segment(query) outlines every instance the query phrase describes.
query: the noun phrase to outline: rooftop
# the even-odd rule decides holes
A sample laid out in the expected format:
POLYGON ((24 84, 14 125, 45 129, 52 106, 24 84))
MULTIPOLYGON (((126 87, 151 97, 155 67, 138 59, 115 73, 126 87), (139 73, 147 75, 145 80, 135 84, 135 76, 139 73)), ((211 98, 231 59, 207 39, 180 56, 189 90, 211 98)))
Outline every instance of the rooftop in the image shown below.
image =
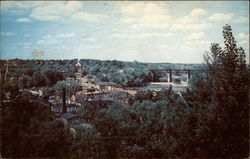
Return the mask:
POLYGON ((62 116, 62 118, 64 118, 68 120, 72 120, 71 119, 79 117, 82 118, 82 116, 71 113, 64 113, 62 116))
POLYGON ((117 85, 113 82, 99 82, 98 85, 103 86, 114 86, 117 85))

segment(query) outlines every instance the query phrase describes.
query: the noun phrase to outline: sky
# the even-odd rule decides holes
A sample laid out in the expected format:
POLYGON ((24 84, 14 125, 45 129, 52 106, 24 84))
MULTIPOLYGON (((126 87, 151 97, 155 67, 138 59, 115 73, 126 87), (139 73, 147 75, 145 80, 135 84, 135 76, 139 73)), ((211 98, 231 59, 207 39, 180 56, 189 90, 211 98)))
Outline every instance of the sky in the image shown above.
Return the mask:
POLYGON ((90 59, 153 62, 186 63, 202 63, 204 54, 210 50, 211 43, 218 43, 224 48, 222 31, 224 24, 229 24, 232 28, 238 47, 243 47, 247 56, 247 61, 249 64, 249 1, 160 1, 156 2, 150 1, 91 1, 1 1, 1 35, 0 48, 1 50, 0 59, 11 59, 15 58, 24 59, 90 59))

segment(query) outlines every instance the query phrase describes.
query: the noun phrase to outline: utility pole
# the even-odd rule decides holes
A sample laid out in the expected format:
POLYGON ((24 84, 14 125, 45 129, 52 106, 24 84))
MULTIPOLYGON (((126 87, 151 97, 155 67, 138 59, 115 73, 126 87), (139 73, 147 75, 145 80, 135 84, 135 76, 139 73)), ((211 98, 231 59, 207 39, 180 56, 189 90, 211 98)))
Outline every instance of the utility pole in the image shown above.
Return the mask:
POLYGON ((7 79, 8 69, 9 65, 7 63, 5 74, 5 79, 4 83, 6 84, 7 79))

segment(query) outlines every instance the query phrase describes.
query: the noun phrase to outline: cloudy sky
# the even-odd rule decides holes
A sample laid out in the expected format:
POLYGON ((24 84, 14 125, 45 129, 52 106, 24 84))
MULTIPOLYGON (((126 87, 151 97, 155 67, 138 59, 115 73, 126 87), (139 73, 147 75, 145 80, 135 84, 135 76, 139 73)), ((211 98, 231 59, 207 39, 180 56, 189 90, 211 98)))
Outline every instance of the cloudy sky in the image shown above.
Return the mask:
POLYGON ((189 1, 179 2, 175 1, 165 2, 152 2, 148 1, 142 2, 116 2, 112 1, 106 2, 57 1, 51 2, 36 1, 20 2, 9 1, 5 2, 1 1, 1 58, 6 59, 18 58, 25 59, 37 58, 44 59, 64 59, 83 58, 92 59, 133 61, 150 62, 199 63, 203 62, 203 54, 208 50, 212 42, 223 44, 222 27, 226 24, 231 25, 238 46, 242 46, 245 50, 249 59, 249 1, 229 1, 209 2, 189 1), (44 52, 39 54, 36 52, 44 52))

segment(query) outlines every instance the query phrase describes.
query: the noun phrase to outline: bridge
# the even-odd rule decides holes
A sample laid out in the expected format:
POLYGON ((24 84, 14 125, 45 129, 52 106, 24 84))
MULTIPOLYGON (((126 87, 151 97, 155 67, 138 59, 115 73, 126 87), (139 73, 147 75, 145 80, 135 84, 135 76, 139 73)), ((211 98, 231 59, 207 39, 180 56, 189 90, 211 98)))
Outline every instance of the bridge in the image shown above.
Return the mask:
MULTIPOLYGON (((187 82, 188 83, 191 77, 191 73, 199 71, 197 72, 207 72, 204 70, 200 70, 184 69, 150 69, 151 72, 164 73, 166 74, 167 78, 167 82, 172 83, 173 81, 173 74, 176 73, 184 73, 186 74, 187 82)), ((154 79, 154 74, 152 74, 152 78, 154 79)))

